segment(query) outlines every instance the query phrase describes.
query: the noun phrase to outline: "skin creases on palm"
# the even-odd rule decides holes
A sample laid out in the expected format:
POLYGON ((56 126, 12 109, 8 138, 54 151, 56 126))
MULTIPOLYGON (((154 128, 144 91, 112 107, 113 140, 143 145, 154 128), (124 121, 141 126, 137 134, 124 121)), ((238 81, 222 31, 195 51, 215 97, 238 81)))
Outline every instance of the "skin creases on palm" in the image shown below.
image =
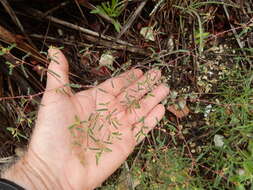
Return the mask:
POLYGON ((30 146, 30 155, 36 155, 31 162, 39 165, 37 170, 46 171, 51 167, 52 179, 59 175, 59 184, 76 189, 80 187, 91 189, 97 187, 115 171, 126 159, 133 150, 136 145, 144 138, 146 134, 156 126, 157 122, 161 120, 165 112, 164 106, 160 102, 169 94, 169 88, 164 84, 159 84, 161 73, 158 69, 151 69, 144 74, 140 69, 133 69, 107 80, 95 87, 77 93, 73 93, 70 87, 68 63, 61 51, 50 48, 49 53, 52 59, 49 65, 48 69, 47 80, 46 93, 43 94, 42 105, 39 111, 35 129, 32 138, 30 146), (83 180, 84 175, 87 180, 83 180))
POLYGON ((159 83, 161 76, 161 72, 156 69, 151 69, 144 74, 140 69, 133 69, 113 78, 109 79, 95 87, 76 93, 71 92, 69 77, 69 66, 66 58, 59 49, 51 47, 48 52, 51 60, 48 67, 46 88, 43 96, 36 123, 26 155, 11 169, 4 175, 9 179, 15 181, 28 189, 93 189, 98 186, 110 176, 127 158, 134 148, 145 136, 148 132, 154 128, 164 115, 165 111, 164 107, 160 102, 166 98, 169 92, 169 88, 164 84, 159 83), (33 179, 42 188, 37 188, 30 179, 33 179))
MULTIPOLYGON (((96 159, 96 164, 98 164, 99 160, 103 153, 112 152, 116 145, 123 154, 128 155, 132 150, 136 144, 138 142, 145 137, 145 128, 147 128, 144 124, 145 116, 138 116, 135 110, 140 108, 140 97, 155 88, 156 79, 157 75, 152 77, 148 72, 145 77, 136 85, 128 89, 124 88, 120 90, 121 94, 116 97, 108 92, 98 87, 89 92, 93 95, 89 96, 86 92, 77 93, 75 96, 77 102, 77 106, 82 113, 83 106, 87 108, 87 105, 81 105, 88 99, 93 99, 93 112, 83 117, 75 116, 75 122, 68 127, 72 137, 72 146, 76 153, 82 163, 85 163, 86 154, 92 154, 96 159), (139 129, 133 129, 139 125, 139 129)), ((129 85, 138 79, 134 74, 129 74, 129 85)), ((114 88, 113 81, 112 82, 112 88, 114 88)), ((150 94, 146 96, 153 96, 150 94)))

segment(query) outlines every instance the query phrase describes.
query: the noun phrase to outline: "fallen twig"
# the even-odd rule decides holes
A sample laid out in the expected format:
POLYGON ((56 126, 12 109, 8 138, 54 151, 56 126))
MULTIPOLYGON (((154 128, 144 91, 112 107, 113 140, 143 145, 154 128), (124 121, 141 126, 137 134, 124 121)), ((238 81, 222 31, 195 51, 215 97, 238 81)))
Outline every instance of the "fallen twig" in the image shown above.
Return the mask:
POLYGON ((64 7, 65 6, 70 2, 66 1, 65 2, 61 2, 58 6, 54 7, 51 9, 50 9, 44 13, 43 12, 43 17, 44 17, 52 13, 60 8, 64 7))
POLYGON ((11 44, 16 43, 16 39, 14 35, 6 29, 0 25, 0 41, 1 39, 5 41, 6 41, 6 42, 11 44))
POLYGON ((136 53, 148 56, 149 54, 150 56, 150 52, 148 52, 140 48, 138 48, 126 45, 120 45, 109 42, 108 41, 99 39, 99 40, 92 36, 86 35, 84 35, 85 38, 90 41, 104 46, 110 48, 118 50, 122 50, 127 51, 134 53, 136 53))
POLYGON ((78 1, 79 0, 74 0, 76 5, 77 5, 77 7, 86 25, 87 23, 88 25, 88 21, 83 12, 78 1))
POLYGON ((75 45, 89 47, 94 47, 94 45, 96 45, 96 48, 102 48, 106 47, 118 50, 128 51, 134 53, 140 54, 143 55, 149 55, 150 53, 140 48, 125 46, 127 45, 114 45, 110 42, 103 40, 98 40, 94 37, 86 35, 83 36, 88 40, 92 42, 94 42, 94 44, 86 44, 88 43, 67 40, 59 39, 49 36, 45 36, 37 34, 31 34, 30 37, 38 39, 45 39, 53 42, 57 42, 62 43, 68 45, 75 45), (98 44, 102 46, 98 46, 96 44, 98 44))
MULTIPOLYGON (((103 35, 93 31, 77 25, 62 20, 51 16, 46 16, 45 18, 53 22, 67 27, 81 32, 95 37, 100 37, 102 39, 118 43, 119 44, 124 45, 133 46, 133 45, 127 42, 120 40, 118 40, 110 36, 103 35)), ((30 14, 36 17, 40 16, 42 19, 43 13, 37 10, 33 9, 28 9, 30 14)))
POLYGON ((146 5, 147 1, 143 1, 135 11, 129 18, 127 24, 125 24, 122 28, 120 32, 117 36, 117 40, 118 39, 130 28, 137 17, 141 12, 145 5, 146 5))
POLYGON ((29 44, 25 42, 21 39, 17 39, 17 37, 6 29, 0 25, 0 41, 2 41, 9 44, 16 44, 16 48, 17 48, 24 52, 28 54, 30 53, 32 57, 33 57, 38 61, 42 63, 46 63, 47 61, 43 55, 42 55, 35 49, 29 44))
POLYGON ((13 10, 9 4, 7 0, 1 0, 1 2, 3 6, 10 16, 13 22, 18 26, 25 37, 31 46, 35 49, 36 49, 36 47, 33 43, 32 41, 26 33, 21 23, 13 10))

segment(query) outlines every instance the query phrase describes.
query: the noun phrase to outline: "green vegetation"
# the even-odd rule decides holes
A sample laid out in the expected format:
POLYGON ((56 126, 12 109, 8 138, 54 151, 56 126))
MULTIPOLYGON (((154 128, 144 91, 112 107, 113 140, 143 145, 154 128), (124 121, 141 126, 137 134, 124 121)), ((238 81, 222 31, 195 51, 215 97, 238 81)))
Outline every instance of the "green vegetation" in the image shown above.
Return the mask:
MULTIPOLYGON (((90 37, 84 42, 90 44, 75 44, 76 41, 86 40, 85 35, 78 38, 80 31, 76 31, 76 39, 65 43, 45 38, 46 44, 48 39, 61 46, 70 54, 71 82, 68 86, 77 92, 86 86, 93 86, 106 79, 134 67, 139 67, 145 71, 155 67, 163 71, 163 79, 171 88, 170 96, 162 103, 166 106, 175 105, 176 112, 167 111, 165 117, 138 147, 120 169, 114 174, 98 189, 105 190, 143 190, 147 189, 161 190, 242 190, 253 189, 253 72, 252 68, 253 48, 252 25, 253 9, 251 1, 245 0, 239 4, 234 1, 184 0, 161 0, 157 1, 149 0, 143 9, 135 19, 130 29, 121 36, 120 40, 124 40, 134 45, 129 47, 115 42, 124 20, 130 17, 140 2, 136 1, 110 0, 112 1, 94 1, 95 8, 91 13, 97 18, 96 23, 100 22, 99 14, 105 15, 113 20, 113 25, 104 21, 111 30, 102 27, 97 33, 109 36, 114 39, 105 43, 105 38, 90 37), (112 49, 113 62, 109 65, 99 63, 100 56, 112 49), (139 34, 142 27, 149 27, 155 40, 149 41, 139 34), (178 112, 185 107, 189 108, 189 113, 185 113, 180 118, 178 112), (136 49, 140 49, 146 52, 141 54, 136 49), (80 59, 81 63, 77 65, 76 61, 80 59)), ((25 64, 32 60, 31 56, 22 64, 13 63, 6 55, 13 54, 21 60, 25 53, 16 53, 18 45, 2 44, 0 46, 0 54, 3 66, 8 72, 4 74, 6 83, 2 86, 0 72, 0 95, 8 98, 0 103, 0 123, 2 113, 6 113, 4 118, 10 118, 12 125, 4 124, 1 130, 13 144, 25 144, 29 138, 30 131, 34 124, 39 99, 29 94, 42 94, 46 75, 35 70, 37 65, 41 66, 42 70, 46 68, 45 63, 25 64), (18 80, 10 77, 19 76, 18 80), (1 88, 5 89, 1 95, 1 88), (22 83, 16 83, 20 79, 22 83)), ((90 121, 81 121, 76 117, 76 123, 68 127, 73 136, 84 131, 79 125, 84 123, 95 122, 106 109, 98 109, 98 115, 91 116, 90 121)), ((100 149, 95 149, 97 164, 103 152, 111 152, 106 146, 100 149)), ((127 96, 125 104, 135 108, 139 106, 138 101, 127 96)), ((99 141, 95 136, 92 130, 86 131, 91 139, 95 142, 99 141)), ((43 28, 44 33, 57 37, 51 30, 43 28)), ((69 28, 66 32, 70 40, 73 35, 69 28)), ((70 16, 66 14, 66 20, 77 21, 70 16)), ((120 134, 115 133, 111 135, 120 140, 120 134)), ((111 121, 116 129, 119 124, 115 121, 111 121)), ((90 11, 83 12, 90 17, 90 11)), ((100 102, 105 106, 108 102, 100 102)), ((79 145, 78 141, 72 143, 79 145)), ((112 119, 106 118, 107 122, 112 119)))
MULTIPOLYGON (((210 113, 204 118, 205 122, 202 126, 196 126, 204 133, 187 141, 189 134, 189 123, 185 123, 181 126, 173 126, 170 121, 164 119, 158 129, 146 140, 149 145, 140 146, 140 149, 135 151, 137 155, 133 156, 129 161, 131 168, 127 170, 123 166, 120 176, 116 178, 112 177, 112 181, 101 189, 124 189, 132 187, 135 189, 185 189, 193 190, 208 189, 235 189, 242 190, 252 188, 253 172, 252 166, 253 158, 253 143, 252 139, 253 131, 253 107, 252 103, 253 97, 253 90, 252 85, 253 73, 248 70, 241 69, 236 63, 228 73, 222 75, 216 92, 213 97, 208 99, 208 105, 212 105, 210 113), (223 136, 223 146, 216 145, 214 138, 217 134, 223 136)), ((192 105, 193 112, 197 104, 200 110, 197 114, 206 115, 206 110, 207 104, 199 103, 192 105)))
POLYGON ((100 6, 99 4, 96 8, 97 9, 92 10, 91 13, 96 14, 102 14, 107 16, 111 18, 115 29, 118 33, 120 31, 121 25, 117 19, 117 17, 119 17, 122 11, 124 6, 124 2, 120 0, 111 0, 111 2, 102 2, 100 6))

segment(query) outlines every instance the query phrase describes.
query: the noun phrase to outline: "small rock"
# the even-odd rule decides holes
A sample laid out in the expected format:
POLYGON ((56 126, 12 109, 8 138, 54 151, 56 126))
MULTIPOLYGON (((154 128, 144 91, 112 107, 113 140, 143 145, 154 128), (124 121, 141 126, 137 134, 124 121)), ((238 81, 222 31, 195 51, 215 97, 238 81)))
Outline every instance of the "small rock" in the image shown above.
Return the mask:
POLYGON ((215 135, 214 138, 214 142, 216 147, 222 147, 224 144, 224 136, 220 135, 215 135))
POLYGON ((64 34, 62 29, 58 28, 57 31, 59 36, 63 36, 64 34))
POLYGON ((153 28, 154 27, 143 27, 142 29, 141 27, 140 33, 146 40, 155 41, 154 33, 153 28))
POLYGON ((100 66, 111 66, 113 63, 115 58, 108 52, 103 54, 102 54, 100 59, 99 62, 100 66))

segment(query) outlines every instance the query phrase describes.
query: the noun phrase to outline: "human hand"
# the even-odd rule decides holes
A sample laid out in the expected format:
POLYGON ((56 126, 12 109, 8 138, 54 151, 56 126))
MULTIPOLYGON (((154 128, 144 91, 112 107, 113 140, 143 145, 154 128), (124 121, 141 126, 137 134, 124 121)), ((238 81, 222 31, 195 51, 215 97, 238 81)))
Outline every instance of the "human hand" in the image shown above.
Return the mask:
POLYGON ((48 69, 53 72, 48 72, 47 86, 41 103, 35 128, 28 150, 24 158, 19 161, 13 168, 6 172, 5 177, 18 183, 28 189, 92 189, 98 186, 114 172, 127 158, 134 148, 157 123, 163 117, 165 110, 163 105, 158 103, 169 94, 169 88, 162 84, 158 84, 161 74, 159 70, 151 70, 144 74, 138 69, 134 69, 124 73, 119 76, 107 80, 96 87, 76 93, 72 92, 69 86, 68 69, 68 64, 66 59, 60 50, 50 48, 49 53, 52 60, 48 69), (57 72, 57 76, 53 74, 57 72))

